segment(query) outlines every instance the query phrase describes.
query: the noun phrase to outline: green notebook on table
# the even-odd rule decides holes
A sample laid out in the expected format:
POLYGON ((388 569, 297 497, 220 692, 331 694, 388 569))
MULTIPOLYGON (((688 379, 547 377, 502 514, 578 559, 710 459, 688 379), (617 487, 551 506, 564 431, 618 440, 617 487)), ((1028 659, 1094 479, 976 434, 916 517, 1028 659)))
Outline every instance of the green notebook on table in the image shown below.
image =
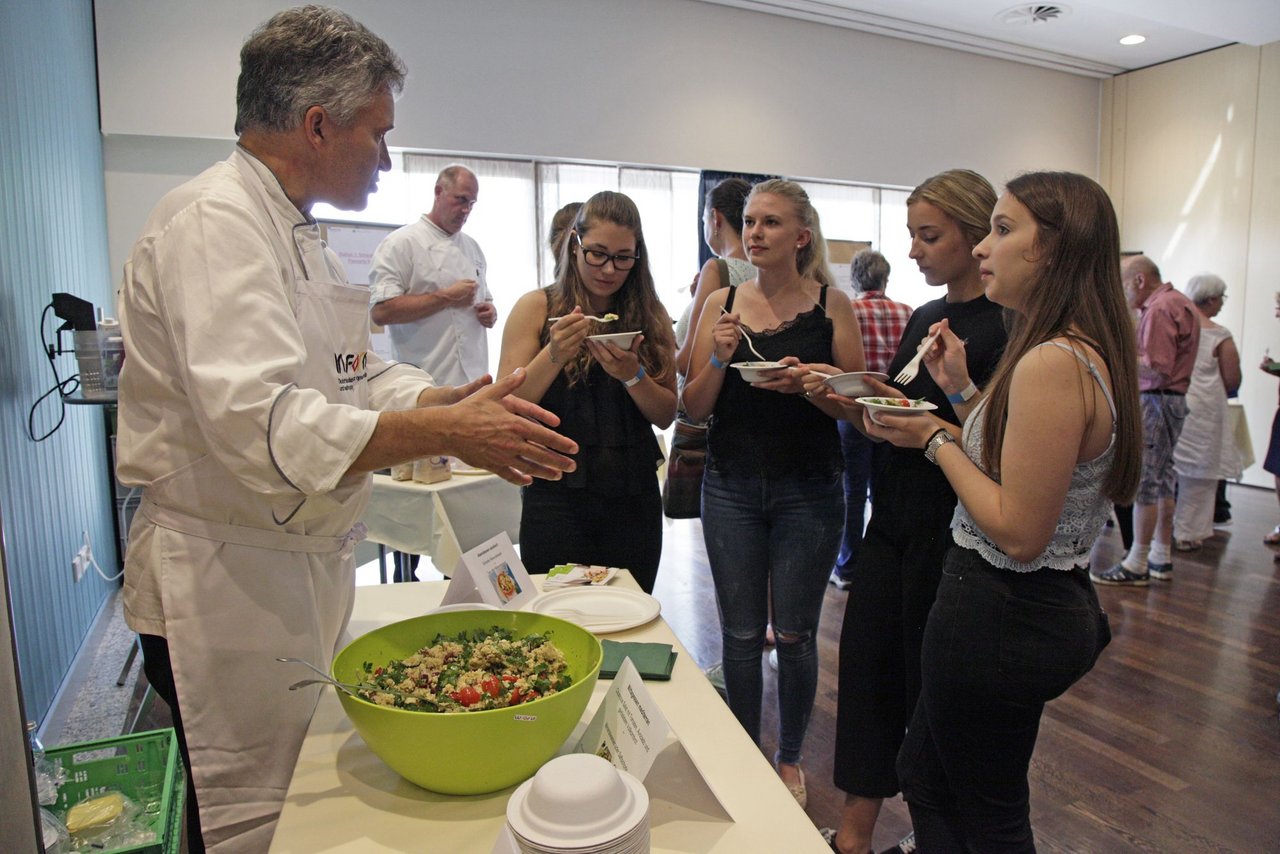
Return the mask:
POLYGON ((605 639, 601 641, 603 649, 603 659, 599 674, 600 678, 613 679, 625 658, 630 658, 643 680, 669 681, 677 654, 670 644, 626 642, 617 642, 605 639))

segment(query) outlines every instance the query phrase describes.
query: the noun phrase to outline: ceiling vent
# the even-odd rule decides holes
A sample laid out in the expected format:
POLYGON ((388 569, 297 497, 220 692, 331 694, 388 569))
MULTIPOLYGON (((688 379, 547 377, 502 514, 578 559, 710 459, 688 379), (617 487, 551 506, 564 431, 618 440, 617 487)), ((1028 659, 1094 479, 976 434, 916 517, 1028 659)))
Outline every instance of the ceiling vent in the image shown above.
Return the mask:
POLYGON ((997 14, 997 19, 1004 24, 1013 25, 1027 25, 1051 22, 1069 13, 1068 7, 1058 4, 1029 4, 1009 8, 997 14))

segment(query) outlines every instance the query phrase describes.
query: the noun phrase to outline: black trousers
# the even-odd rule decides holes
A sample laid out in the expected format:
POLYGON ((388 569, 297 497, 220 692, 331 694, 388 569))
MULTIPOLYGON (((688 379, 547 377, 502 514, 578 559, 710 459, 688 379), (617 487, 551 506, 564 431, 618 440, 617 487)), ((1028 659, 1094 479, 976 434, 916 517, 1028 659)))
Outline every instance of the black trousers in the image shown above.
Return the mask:
POLYGON ((202 836, 196 791, 180 708, 175 687, 167 640, 163 637, 141 634, 139 638, 143 656, 143 671, 150 685, 169 707, 182 758, 186 771, 186 802, 184 806, 186 818, 187 850, 190 854, 203 854, 205 848, 202 836))
POLYGON ((1029 814, 1028 772, 1045 703, 1059 696, 1089 671, 1110 639, 1109 627, 1085 568, 1016 572, 992 567, 975 551, 954 546, 948 553, 933 609, 929 616, 922 651, 922 691, 898 759, 898 769, 920 850, 934 854, 973 852, 1035 852, 1029 814))

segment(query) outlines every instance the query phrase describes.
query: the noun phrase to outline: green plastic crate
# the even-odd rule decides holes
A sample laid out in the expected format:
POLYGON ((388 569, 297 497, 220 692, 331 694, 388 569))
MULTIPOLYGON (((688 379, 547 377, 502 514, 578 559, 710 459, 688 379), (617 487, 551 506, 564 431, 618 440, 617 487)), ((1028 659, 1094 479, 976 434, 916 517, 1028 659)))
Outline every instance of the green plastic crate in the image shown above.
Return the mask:
POLYGON ((100 854, 123 854, 134 852, 142 854, 176 854, 180 851, 185 795, 185 774, 174 729, 166 728, 113 738, 48 748, 45 755, 51 760, 59 760, 67 775, 66 781, 59 789, 57 802, 50 808, 63 820, 70 808, 85 798, 115 789, 144 807, 147 822, 157 835, 158 843, 111 849, 100 854))

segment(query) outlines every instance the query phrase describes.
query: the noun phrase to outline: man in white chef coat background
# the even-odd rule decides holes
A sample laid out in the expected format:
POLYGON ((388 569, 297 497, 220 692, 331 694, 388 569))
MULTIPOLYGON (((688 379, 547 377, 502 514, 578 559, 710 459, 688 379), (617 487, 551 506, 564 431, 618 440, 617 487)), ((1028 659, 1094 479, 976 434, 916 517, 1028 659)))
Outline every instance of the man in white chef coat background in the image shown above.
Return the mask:
POLYGON ((326 668, 346 626, 354 598, 354 548, 373 470, 428 455, 453 455, 521 484, 570 470, 576 445, 553 431, 555 416, 509 395, 525 378, 519 373, 494 384, 486 376, 460 387, 438 387, 417 367, 384 363, 369 349, 367 289, 347 284, 338 258, 323 245, 309 209, 317 202, 361 210, 390 162, 385 142, 406 68, 386 43, 344 13, 311 5, 280 12, 252 34, 241 51, 236 124, 239 144, 231 156, 165 196, 153 212, 126 262, 119 300, 127 357, 119 388, 118 476, 124 484, 145 489, 125 555, 125 620, 142 638, 146 676, 172 710, 190 776, 188 811, 189 851, 266 852, 319 689, 291 692, 285 686, 306 674, 274 659, 296 656, 326 668))
POLYGON ((440 172, 435 183, 432 209, 417 221, 394 231, 375 249, 371 269, 371 319, 388 330, 394 359, 418 365, 441 384, 462 385, 488 372, 487 330, 493 327, 498 315, 486 282, 486 258, 475 240, 461 231, 479 197, 477 176, 464 166, 454 163, 440 172))

